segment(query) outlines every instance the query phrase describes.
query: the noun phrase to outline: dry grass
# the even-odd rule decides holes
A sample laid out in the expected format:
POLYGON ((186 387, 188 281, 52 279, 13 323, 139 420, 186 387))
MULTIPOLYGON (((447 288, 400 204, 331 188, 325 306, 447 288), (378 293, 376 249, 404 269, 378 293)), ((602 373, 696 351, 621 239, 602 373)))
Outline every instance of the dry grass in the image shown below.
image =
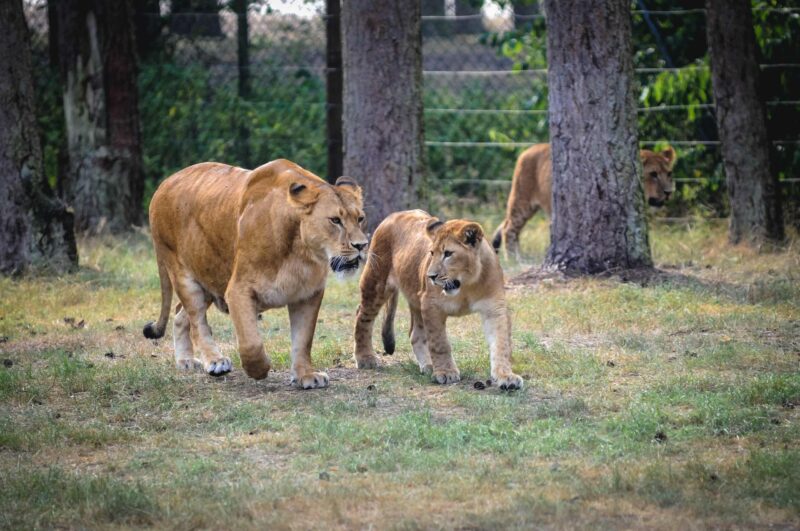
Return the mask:
MULTIPOLYGON (((450 334, 464 381, 451 387, 434 386, 416 372, 406 335, 407 313, 400 310, 398 351, 377 371, 358 371, 351 357, 351 331, 358 294, 355 282, 329 283, 312 352, 317 364, 330 372, 330 389, 304 392, 288 386, 288 321, 285 310, 268 312, 259 326, 277 369, 265 382, 250 382, 240 369, 228 316, 210 312, 216 341, 234 357, 235 372, 217 381, 201 373, 181 374, 172 367, 170 337, 154 343, 141 337, 141 325, 154 317, 159 307, 156 271, 146 236, 81 242, 82 271, 60 279, 0 280, 0 358, 11 363, 0 369, 0 528, 128 528, 402 528, 598 528, 797 527, 800 523, 800 290, 797 239, 783 252, 762 255, 725 245, 724 227, 699 222, 681 226, 656 225, 651 235, 656 263, 668 274, 644 285, 612 279, 547 280, 508 290, 514 317, 515 370, 527 376, 524 392, 477 391, 471 384, 488 377, 488 354, 475 316, 451 320, 450 334)), ((546 247, 547 223, 539 219, 524 234, 523 249, 539 263, 546 247)), ((506 263, 510 276, 525 270, 523 265, 506 263)), ((499 217, 485 217, 483 226, 491 232, 499 217)))

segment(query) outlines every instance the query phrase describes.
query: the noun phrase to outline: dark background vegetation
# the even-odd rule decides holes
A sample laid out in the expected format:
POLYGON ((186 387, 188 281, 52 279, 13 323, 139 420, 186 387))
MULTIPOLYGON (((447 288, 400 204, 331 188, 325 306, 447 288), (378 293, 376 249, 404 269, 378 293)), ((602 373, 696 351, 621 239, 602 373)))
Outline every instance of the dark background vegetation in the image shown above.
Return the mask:
MULTIPOLYGON (((326 174, 324 5, 296 0, 293 4, 316 14, 304 18, 259 1, 250 2, 250 96, 242 97, 238 91, 236 16, 227 2, 176 1, 161 14, 138 13, 139 85, 145 176, 144 209, 158 183, 176 170, 199 161, 214 160, 251 167, 279 157, 293 159, 319 175, 326 174)), ((546 65, 545 22, 534 2, 520 8, 516 23, 484 23, 471 16, 423 19, 425 134, 427 146, 427 206, 434 208, 452 193, 466 199, 464 206, 489 200, 504 203, 515 159, 525 144, 548 141, 546 65)), ((640 85, 639 140, 657 142, 658 149, 671 142, 680 153, 674 176, 678 179, 678 194, 662 215, 720 217, 729 214, 714 118, 705 34, 705 19, 702 0, 650 0, 632 2, 633 40, 640 85)), ((753 1, 756 34, 764 65, 782 65, 762 68, 764 100, 768 103, 769 128, 773 141, 786 141, 771 148, 784 196, 786 220, 797 223, 800 192, 799 174, 800 92, 800 13, 798 1, 753 1)), ((56 187, 59 164, 59 148, 65 141, 58 70, 49 63, 46 4, 36 1, 28 6, 34 53, 34 73, 47 176, 56 187)), ((456 2, 457 13, 477 13, 478 2, 456 2)))

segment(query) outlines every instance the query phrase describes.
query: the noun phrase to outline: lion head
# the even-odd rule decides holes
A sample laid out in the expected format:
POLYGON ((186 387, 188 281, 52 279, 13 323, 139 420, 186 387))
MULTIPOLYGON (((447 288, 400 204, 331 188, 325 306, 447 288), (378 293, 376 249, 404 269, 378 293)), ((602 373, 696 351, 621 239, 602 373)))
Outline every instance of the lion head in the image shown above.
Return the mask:
POLYGON ((452 296, 457 295, 462 286, 473 284, 480 278, 481 268, 480 252, 484 234, 480 225, 474 222, 462 220, 453 220, 445 222, 436 220, 427 226, 427 233, 431 241, 430 260, 426 275, 429 281, 443 290, 444 294, 452 296))
POLYGON ((676 158, 676 154, 673 148, 669 147, 659 152, 655 152, 648 150, 642 150, 640 154, 643 167, 645 196, 649 205, 655 207, 661 207, 669 199, 670 195, 674 193, 675 187, 672 178, 672 170, 676 158))
POLYGON ((331 270, 339 276, 349 276, 355 274, 366 260, 368 240, 364 232, 364 215, 361 189, 354 180, 347 177, 340 177, 334 186, 324 183, 295 182, 290 185, 288 195, 289 203, 302 211, 299 230, 301 240, 311 248, 324 250, 331 270))

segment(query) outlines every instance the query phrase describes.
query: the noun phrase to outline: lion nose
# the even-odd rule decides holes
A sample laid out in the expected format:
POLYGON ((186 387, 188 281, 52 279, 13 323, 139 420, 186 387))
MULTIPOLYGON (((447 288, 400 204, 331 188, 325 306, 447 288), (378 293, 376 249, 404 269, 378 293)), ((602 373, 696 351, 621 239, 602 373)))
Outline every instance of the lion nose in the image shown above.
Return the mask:
POLYGON ((356 250, 360 251, 364 249, 366 247, 367 243, 365 242, 361 242, 357 243, 351 243, 351 246, 355 248, 356 250))

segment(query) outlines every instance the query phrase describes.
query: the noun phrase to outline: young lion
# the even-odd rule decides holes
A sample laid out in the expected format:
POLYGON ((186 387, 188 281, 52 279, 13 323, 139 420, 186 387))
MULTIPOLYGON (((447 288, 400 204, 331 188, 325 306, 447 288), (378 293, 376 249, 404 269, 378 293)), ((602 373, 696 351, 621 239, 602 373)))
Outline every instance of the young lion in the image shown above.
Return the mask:
POLYGON ((328 375, 313 370, 310 351, 328 270, 341 275, 355 273, 366 256, 367 239, 362 228, 364 219, 361 190, 353 180, 342 177, 333 186, 288 160, 276 160, 251 170, 214 163, 197 164, 180 171, 164 181, 153 196, 150 208, 150 222, 161 284, 162 306, 158 322, 145 325, 144 336, 150 338, 162 337, 168 322, 173 286, 180 300, 174 322, 175 359, 178 367, 188 369, 199 361, 209 375, 218 376, 231 371, 231 360, 223 355, 213 340, 206 316, 207 308, 213 303, 226 314, 229 310, 235 328, 243 369, 253 379, 265 379, 271 367, 258 330, 257 314, 266 309, 288 306, 291 330, 292 381, 304 389, 328 386, 328 375))
POLYGON ((393 213, 377 227, 372 239, 370 256, 360 282, 361 296, 355 327, 355 356, 359 368, 376 368, 377 358, 372 346, 373 323, 381 307, 388 301, 382 336, 386 353, 394 353, 393 321, 400 289, 408 302, 411 313, 411 343, 421 371, 432 374, 433 381, 443 384, 460 381, 460 375, 452 356, 445 325, 447 317, 477 312, 481 315, 485 334, 489 344, 492 380, 503 389, 517 389, 522 387, 523 379, 511 371, 511 351, 510 322, 505 300, 503 274, 498 259, 477 223, 461 220, 443 222, 420 210, 393 213))
MULTIPOLYGON (((493 235, 493 247, 498 250, 504 241, 507 254, 519 257, 519 234, 529 219, 542 209, 547 216, 551 216, 552 180, 552 164, 550 143, 534 145, 522 152, 517 160, 512 180, 512 186, 507 205, 506 217, 493 235)), ((650 206, 657 207, 663 206, 675 189, 672 179, 672 169, 676 159, 676 154, 673 148, 669 147, 659 152, 640 150, 640 156, 643 167, 643 180, 645 196, 650 206)))

